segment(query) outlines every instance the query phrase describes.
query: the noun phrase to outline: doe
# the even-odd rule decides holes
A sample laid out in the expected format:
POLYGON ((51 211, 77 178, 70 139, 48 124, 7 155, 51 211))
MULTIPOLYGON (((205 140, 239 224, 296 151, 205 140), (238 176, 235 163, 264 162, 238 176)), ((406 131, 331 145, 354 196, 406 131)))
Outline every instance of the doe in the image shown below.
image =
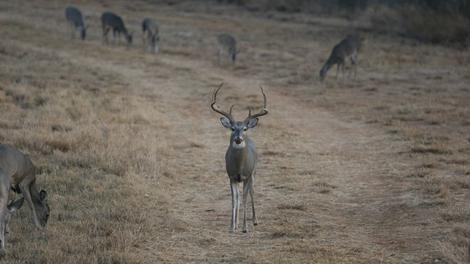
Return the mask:
POLYGON ((40 228, 45 226, 48 220, 50 210, 47 201, 47 192, 43 190, 39 191, 36 184, 36 168, 29 157, 11 146, 4 144, 0 144, 0 241, 0 255, 5 255, 5 235, 10 217, 11 213, 20 208, 24 198, 31 209, 33 220, 35 225, 40 228), (13 202, 9 203, 9 194, 10 188, 17 192, 23 193, 23 197, 13 202))
POLYGON ((344 70, 346 59, 350 59, 352 64, 354 68, 354 78, 357 74, 357 62, 358 52, 361 46, 361 40, 358 35, 349 35, 336 45, 334 47, 328 59, 325 63, 320 72, 320 80, 323 81, 327 73, 332 66, 336 64, 337 68, 336 79, 341 69, 344 78, 344 70))
POLYGON ((77 29, 80 33, 80 38, 85 41, 86 35, 86 31, 88 27, 89 26, 85 26, 83 17, 81 11, 77 8, 73 6, 68 6, 65 10, 65 15, 66 19, 70 26, 71 36, 73 39, 75 36, 75 32, 77 29))
POLYGON ((152 51, 150 52, 155 53, 159 51, 159 48, 158 43, 160 39, 159 34, 159 27, 157 23, 152 19, 148 18, 145 18, 142 22, 142 26, 143 42, 144 50, 148 48, 152 51))
POLYGON ((237 48, 237 43, 235 38, 231 35, 226 33, 222 33, 217 36, 218 50, 217 56, 219 66, 221 63, 221 54, 226 52, 232 62, 232 64, 234 64, 236 60, 236 56, 238 55, 239 51, 237 48))
POLYGON ((121 33, 124 34, 125 38, 127 42, 127 46, 131 46, 133 38, 132 33, 129 33, 121 17, 111 12, 104 12, 101 17, 103 35, 105 43, 108 43, 108 38, 107 36, 110 30, 114 31, 113 32, 113 40, 115 40, 117 35, 119 38, 121 33))

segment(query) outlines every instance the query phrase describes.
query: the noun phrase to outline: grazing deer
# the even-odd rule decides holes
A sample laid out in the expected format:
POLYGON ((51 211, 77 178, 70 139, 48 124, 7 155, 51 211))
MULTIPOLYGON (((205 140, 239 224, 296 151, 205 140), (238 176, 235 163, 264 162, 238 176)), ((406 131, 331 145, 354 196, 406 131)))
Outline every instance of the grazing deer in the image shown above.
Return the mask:
POLYGON ((5 254, 5 233, 7 230, 7 226, 11 213, 20 208, 25 198, 32 211, 33 220, 35 225, 40 228, 45 226, 48 220, 50 210, 47 201, 47 192, 43 190, 38 191, 36 183, 36 168, 28 156, 8 145, 0 144, 0 236, 1 242, 0 251, 0 255, 5 254), (10 188, 23 194, 23 198, 8 204, 10 188))
POLYGON ((216 98, 217 94, 224 84, 222 83, 215 92, 213 96, 211 106, 212 110, 222 115, 220 121, 225 128, 231 129, 230 143, 225 156, 226 165, 226 169, 230 182, 232 201, 232 210, 231 227, 232 233, 238 229, 238 215, 240 203, 239 183, 243 182, 243 206, 244 210, 243 221, 243 232, 247 232, 246 221, 246 206, 248 192, 251 198, 253 219, 254 225, 257 225, 257 221, 254 204, 254 192, 253 185, 257 155, 254 142, 245 134, 247 130, 256 126, 258 122, 258 118, 267 114, 266 105, 266 96, 262 88, 261 89, 264 101, 263 109, 258 113, 252 115, 250 110, 247 118, 243 121, 235 121, 231 113, 233 105, 228 113, 219 109, 216 103, 216 98))
POLYGON ((237 44, 236 40, 232 35, 224 33, 217 35, 218 51, 217 55, 218 57, 218 63, 220 66, 221 60, 221 54, 225 52, 226 53, 227 53, 232 63, 235 63, 236 59, 236 57, 239 52, 237 49, 237 44))
POLYGON ((147 48, 150 48, 151 52, 154 53, 159 51, 158 43, 160 39, 159 34, 159 27, 157 23, 152 19, 148 18, 145 18, 142 23, 143 40, 144 50, 147 48))
POLYGON ((350 58, 352 64, 354 68, 354 76, 356 79, 357 71, 357 60, 358 52, 361 46, 361 40, 358 35, 349 35, 335 46, 332 51, 330 56, 322 68, 320 72, 320 80, 323 81, 327 73, 332 66, 336 64, 337 68, 336 79, 341 69, 344 77, 344 70, 346 59, 350 58))
POLYGON ((125 37, 127 42, 127 46, 130 46, 132 44, 132 40, 133 38, 132 33, 129 33, 125 26, 123 21, 121 17, 111 12, 104 12, 101 17, 102 26, 104 41, 105 39, 105 43, 108 43, 108 39, 107 35, 112 28, 113 34, 113 40, 114 42, 116 38, 116 34, 120 39, 121 32, 125 37))
POLYGON ((75 32, 77 29, 80 33, 80 38, 85 41, 86 35, 86 31, 88 27, 89 26, 85 26, 83 17, 81 11, 77 8, 73 6, 68 6, 65 10, 65 15, 66 19, 70 26, 72 37, 73 39, 75 36, 75 32))

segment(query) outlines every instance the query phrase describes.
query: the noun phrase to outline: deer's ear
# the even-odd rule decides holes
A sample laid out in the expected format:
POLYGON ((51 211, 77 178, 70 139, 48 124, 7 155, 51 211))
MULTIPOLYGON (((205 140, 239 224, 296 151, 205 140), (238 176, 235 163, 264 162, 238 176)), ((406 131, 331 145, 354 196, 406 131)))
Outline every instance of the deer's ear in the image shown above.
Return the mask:
POLYGON ((250 118, 247 122, 246 126, 249 128, 252 128, 256 127, 256 126, 258 122, 258 118, 250 118))
POLYGON ((230 120, 226 117, 224 116, 220 118, 221 124, 225 127, 231 129, 232 125, 230 120))

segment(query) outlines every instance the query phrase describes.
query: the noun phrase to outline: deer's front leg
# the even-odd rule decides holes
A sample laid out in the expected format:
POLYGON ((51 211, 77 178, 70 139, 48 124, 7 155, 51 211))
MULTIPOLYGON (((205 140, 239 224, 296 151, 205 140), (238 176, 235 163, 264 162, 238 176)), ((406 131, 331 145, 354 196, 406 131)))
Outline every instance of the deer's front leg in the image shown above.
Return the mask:
POLYGON ((31 209, 32 213, 33 221, 36 227, 41 228, 41 224, 40 224, 38 216, 37 217, 36 209, 33 202, 31 194, 31 188, 30 190, 31 183, 26 183, 25 185, 21 184, 20 185, 21 192, 23 195, 28 204, 31 209))
POLYGON ((232 202, 232 211, 231 226, 231 230, 232 232, 236 231, 236 230, 238 226, 238 215, 239 199, 239 195, 238 184, 234 182, 230 182, 231 186, 232 202))
POLYGON ((239 216, 240 198, 239 183, 235 183, 235 190, 236 198, 235 221, 235 230, 238 230, 239 220, 239 216))

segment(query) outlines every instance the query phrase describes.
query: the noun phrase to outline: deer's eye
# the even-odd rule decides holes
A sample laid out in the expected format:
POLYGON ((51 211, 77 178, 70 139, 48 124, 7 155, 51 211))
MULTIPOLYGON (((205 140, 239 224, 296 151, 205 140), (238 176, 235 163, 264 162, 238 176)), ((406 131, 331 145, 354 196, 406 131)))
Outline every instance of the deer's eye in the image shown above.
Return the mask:
POLYGON ((235 131, 235 129, 233 128, 230 129, 233 131, 235 131))

